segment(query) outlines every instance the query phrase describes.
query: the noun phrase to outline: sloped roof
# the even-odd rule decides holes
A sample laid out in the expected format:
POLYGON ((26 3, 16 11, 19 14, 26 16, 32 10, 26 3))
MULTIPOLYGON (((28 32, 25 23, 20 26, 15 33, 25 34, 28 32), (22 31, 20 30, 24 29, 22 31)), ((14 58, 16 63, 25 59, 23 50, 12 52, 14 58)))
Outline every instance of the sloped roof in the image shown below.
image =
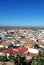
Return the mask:
POLYGON ((23 53, 27 51, 29 49, 25 48, 20 48, 22 49, 17 48, 15 49, 9 48, 6 49, 1 52, 6 54, 7 53, 17 54, 18 53, 23 53))

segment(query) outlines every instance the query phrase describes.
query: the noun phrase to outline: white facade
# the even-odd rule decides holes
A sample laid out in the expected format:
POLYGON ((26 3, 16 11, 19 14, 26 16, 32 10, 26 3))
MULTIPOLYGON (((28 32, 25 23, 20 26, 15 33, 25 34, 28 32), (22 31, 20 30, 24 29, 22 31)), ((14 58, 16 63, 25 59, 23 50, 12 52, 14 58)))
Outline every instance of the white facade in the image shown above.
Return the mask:
POLYGON ((28 52, 38 54, 39 51, 37 49, 29 48, 28 47, 28 52))
POLYGON ((43 45, 39 45, 39 47, 44 48, 44 46, 43 45))
POLYGON ((1 45, 0 44, 0 48, 3 48, 5 46, 1 45))

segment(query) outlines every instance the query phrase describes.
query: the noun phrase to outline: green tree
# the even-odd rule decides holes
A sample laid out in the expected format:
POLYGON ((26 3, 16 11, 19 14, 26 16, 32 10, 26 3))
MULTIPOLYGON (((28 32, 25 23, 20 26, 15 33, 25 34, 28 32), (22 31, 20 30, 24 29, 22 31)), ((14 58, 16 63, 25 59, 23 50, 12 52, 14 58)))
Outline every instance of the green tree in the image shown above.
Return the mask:
POLYGON ((22 65, 23 62, 25 58, 25 55, 23 54, 19 54, 15 56, 14 57, 14 61, 16 65, 22 65))
POLYGON ((38 55, 32 58, 32 62, 31 65, 44 65, 44 54, 43 53, 39 53, 38 55))
POLYGON ((36 48, 39 48, 38 44, 36 44, 35 43, 34 48, 38 49, 36 48))

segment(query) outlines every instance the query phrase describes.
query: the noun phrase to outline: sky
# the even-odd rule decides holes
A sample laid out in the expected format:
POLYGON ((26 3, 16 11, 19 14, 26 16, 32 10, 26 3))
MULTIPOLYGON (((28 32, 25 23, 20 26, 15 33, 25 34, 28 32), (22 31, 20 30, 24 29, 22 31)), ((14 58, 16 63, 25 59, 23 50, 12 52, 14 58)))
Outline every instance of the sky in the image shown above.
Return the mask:
POLYGON ((0 0, 0 27, 1 25, 4 26, 44 26, 44 0, 0 0))

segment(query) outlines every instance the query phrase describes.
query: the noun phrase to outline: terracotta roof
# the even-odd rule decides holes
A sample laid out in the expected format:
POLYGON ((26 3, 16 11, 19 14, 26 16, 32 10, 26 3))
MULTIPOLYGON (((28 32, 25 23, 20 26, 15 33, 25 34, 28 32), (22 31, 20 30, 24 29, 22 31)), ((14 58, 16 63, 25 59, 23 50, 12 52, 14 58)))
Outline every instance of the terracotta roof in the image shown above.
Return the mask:
MULTIPOLYGON (((10 53, 14 55, 14 54, 18 54, 21 53, 19 54, 24 53, 29 49, 27 48, 22 48, 20 49, 18 48, 14 50, 12 48, 8 48, 2 51, 2 53, 7 54, 5 53, 10 53), (18 51, 17 52, 17 50, 18 50, 18 51)), ((31 53, 30 52, 28 53, 27 54, 32 57, 36 55, 37 54, 31 53)))
POLYGON ((29 56, 33 57, 33 56, 37 55, 33 53, 29 53, 29 56))
POLYGON ((8 48, 2 51, 1 52, 5 54, 8 53, 17 54, 26 52, 28 49, 26 48, 22 48, 20 49, 18 48, 14 50, 12 48, 8 48), (19 51, 16 51, 17 50, 19 51))
POLYGON ((28 56, 32 57, 36 55, 35 53, 27 52, 27 56, 28 56))

